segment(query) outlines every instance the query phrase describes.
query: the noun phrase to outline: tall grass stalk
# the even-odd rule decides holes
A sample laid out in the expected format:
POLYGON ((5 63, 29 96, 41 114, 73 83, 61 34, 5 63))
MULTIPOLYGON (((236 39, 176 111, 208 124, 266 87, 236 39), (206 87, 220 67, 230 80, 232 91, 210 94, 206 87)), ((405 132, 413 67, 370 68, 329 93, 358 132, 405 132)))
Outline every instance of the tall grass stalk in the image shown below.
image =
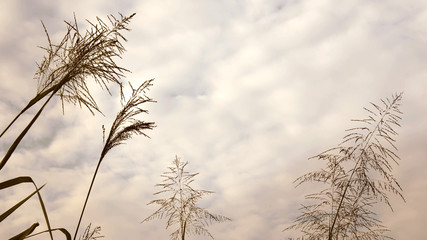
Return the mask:
POLYGON ((153 100, 145 95, 145 93, 152 84, 153 79, 145 82, 137 88, 135 89, 130 85, 132 92, 131 97, 125 103, 123 98, 122 110, 117 115, 112 125, 100 156, 94 173, 91 182, 80 216, 73 239, 75 240, 77 235, 86 206, 100 166, 107 153, 113 148, 124 143, 124 142, 132 137, 132 135, 143 135, 147 137, 149 136, 144 133, 145 130, 150 130, 155 127, 154 122, 145 122, 136 118, 139 115, 143 113, 148 113, 148 111, 141 108, 141 105, 148 102, 153 102, 153 100))

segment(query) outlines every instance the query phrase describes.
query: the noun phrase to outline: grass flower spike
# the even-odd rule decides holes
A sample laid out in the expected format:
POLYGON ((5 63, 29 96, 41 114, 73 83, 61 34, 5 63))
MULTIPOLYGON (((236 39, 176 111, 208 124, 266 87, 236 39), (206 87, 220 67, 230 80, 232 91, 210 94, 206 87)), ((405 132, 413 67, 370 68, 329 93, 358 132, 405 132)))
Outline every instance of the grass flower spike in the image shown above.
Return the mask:
POLYGON ((141 108, 143 103, 154 102, 153 100, 145 95, 146 92, 152 84, 153 79, 146 81, 137 88, 133 88, 131 84, 129 84, 132 90, 132 95, 127 101, 122 97, 122 110, 117 115, 112 125, 102 151, 89 188, 83 208, 77 225, 75 234, 73 239, 76 239, 77 233, 86 207, 93 185, 101 163, 109 151, 118 145, 123 144, 126 140, 130 139, 132 135, 143 135, 147 137, 149 136, 144 133, 145 130, 150 130, 155 127, 154 122, 146 122, 135 118, 143 113, 148 113, 148 111, 141 108))

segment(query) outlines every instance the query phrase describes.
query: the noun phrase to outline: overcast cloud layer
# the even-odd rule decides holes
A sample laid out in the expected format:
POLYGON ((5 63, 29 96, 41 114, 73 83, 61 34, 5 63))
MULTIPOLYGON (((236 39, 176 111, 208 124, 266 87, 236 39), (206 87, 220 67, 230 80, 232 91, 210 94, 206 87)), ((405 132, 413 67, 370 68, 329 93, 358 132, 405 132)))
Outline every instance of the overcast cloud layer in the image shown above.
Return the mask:
MULTIPOLYGON (((160 176, 176 155, 189 162, 188 171, 201 173, 196 177, 196 187, 217 192, 205 198, 200 204, 212 212, 229 216, 233 222, 212 225, 209 229, 215 239, 240 240, 287 239, 291 233, 281 231, 295 219, 306 194, 312 193, 313 187, 306 185, 295 189, 292 183, 297 176, 321 168, 323 163, 306 159, 338 144, 348 128, 354 125, 348 120, 367 116, 362 108, 398 92, 404 92, 402 128, 398 129, 397 144, 402 161, 395 169, 395 174, 404 189, 405 203, 399 199, 393 200, 394 212, 385 207, 377 209, 384 224, 391 229, 390 235, 398 239, 426 239, 425 226, 427 211, 426 145, 427 139, 427 47, 427 2, 423 0, 355 1, 309 0, 255 1, 81 1, 16 1, 0 1, 0 130, 4 128, 35 94, 36 84, 33 75, 44 53, 38 47, 47 43, 40 20, 44 22, 53 40, 58 41, 65 30, 64 20, 72 20, 74 12, 83 29, 87 24, 84 19, 91 20, 120 12, 126 15, 137 12, 131 23, 132 31, 125 34, 129 40, 125 45, 127 51, 119 62, 133 72, 126 77, 136 85, 147 79, 156 78, 148 95, 158 102, 146 106, 150 111, 145 120, 156 121, 157 128, 147 133, 151 138, 137 137, 114 149, 103 162, 83 222, 101 226, 106 239, 167 239, 170 232, 164 229, 166 223, 161 220, 138 224, 157 208, 147 205, 161 180, 160 176)), ((102 125, 109 126, 120 107, 117 90, 111 98, 104 92, 94 91, 105 116, 93 116, 85 109, 66 104, 64 117, 58 98, 50 104, 1 173, 0 181, 29 174, 39 185, 47 183, 42 192, 53 227, 64 227, 73 233, 102 145, 102 125)), ((41 222, 40 230, 47 228, 35 197, 0 225, 0 239, 6 239, 37 221, 41 222)), ((0 193, 0 212, 4 211, 33 191, 33 187, 22 185, 0 193)), ((30 119, 33 109, 0 141, 0 154, 4 154, 17 133, 30 119)))

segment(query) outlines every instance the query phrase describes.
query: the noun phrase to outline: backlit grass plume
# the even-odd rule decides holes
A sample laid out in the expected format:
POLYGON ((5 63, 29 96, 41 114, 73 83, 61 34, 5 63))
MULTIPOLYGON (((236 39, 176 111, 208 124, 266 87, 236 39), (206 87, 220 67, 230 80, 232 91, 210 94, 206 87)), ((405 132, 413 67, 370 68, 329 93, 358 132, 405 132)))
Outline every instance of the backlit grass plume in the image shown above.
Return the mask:
POLYGON ((95 100, 90 93, 87 83, 88 79, 92 79, 102 88, 110 92, 108 85, 111 83, 118 85, 121 91, 122 87, 121 77, 128 70, 115 64, 115 59, 120 58, 125 49, 121 42, 126 40, 120 32, 129 30, 127 26, 131 19, 135 14, 126 17, 120 14, 120 18, 116 18, 112 15, 108 17, 108 24, 97 17, 97 23, 88 22, 92 27, 84 32, 80 32, 75 16, 73 22, 66 22, 67 30, 64 36, 60 42, 56 44, 52 42, 45 26, 43 25, 48 41, 48 47, 41 47, 47 52, 39 66, 34 78, 38 81, 37 93, 4 130, 0 135, 0 138, 20 116, 35 104, 41 100, 47 98, 41 107, 31 121, 14 142, 0 163, 0 169, 2 169, 22 139, 42 112, 47 103, 51 100, 54 95, 59 95, 64 109, 64 102, 87 107, 92 114, 95 112, 101 112, 95 100))
POLYGON ((75 234, 73 239, 76 239, 77 234, 89 197, 98 171, 102 161, 108 152, 115 147, 124 143, 134 135, 143 135, 149 137, 143 132, 146 130, 150 130, 155 127, 154 122, 147 122, 137 119, 138 116, 144 113, 148 113, 147 110, 142 109, 142 104, 155 101, 145 95, 145 93, 152 84, 153 79, 145 82, 135 89, 129 84, 132 90, 132 94, 128 100, 122 99, 122 110, 117 114, 116 118, 112 124, 111 128, 107 137, 91 182, 79 220, 77 225, 75 234))
POLYGON ((393 165, 398 163, 399 158, 396 153, 395 138, 397 134, 394 128, 399 127, 402 113, 399 109, 402 98, 402 93, 393 95, 391 99, 381 100, 381 104, 371 103, 372 109, 364 108, 368 114, 367 118, 360 120, 353 120, 361 125, 347 130, 348 133, 337 147, 328 150, 314 157, 326 161, 327 167, 321 170, 308 173, 300 177, 295 181, 298 185, 308 182, 318 182, 326 184, 327 188, 318 193, 310 194, 305 197, 314 203, 307 205, 303 205, 300 209, 302 213, 296 220, 294 224, 286 229, 300 229, 305 239, 327 239, 331 240, 346 239, 392 239, 385 234, 388 230, 377 217, 374 208, 377 203, 385 203, 391 208, 389 194, 397 195, 404 200, 401 187, 392 173, 393 165))
POLYGON ((114 62, 114 58, 120 58, 125 49, 120 41, 127 41, 119 31, 128 30, 127 25, 134 14, 128 17, 126 17, 120 14, 120 19, 116 19, 113 15, 108 16, 109 25, 97 17, 97 25, 87 21, 92 27, 83 34, 80 33, 75 17, 73 22, 66 22, 67 26, 67 33, 59 44, 56 45, 52 44, 46 29, 44 26, 49 43, 48 47, 43 47, 47 53, 40 65, 35 77, 38 81, 37 96, 44 96, 52 92, 56 92, 63 102, 65 101, 82 106, 86 106, 91 112, 100 111, 95 101, 92 97, 87 86, 87 78, 91 77, 103 88, 109 92, 108 83, 114 83, 122 87, 121 79, 124 72, 129 71, 119 66, 114 62))
MULTIPOLYGON (((61 99, 64 112, 64 102, 87 107, 91 113, 101 112, 95 100, 89 91, 88 80, 92 80, 102 88, 111 93, 109 88, 111 84, 119 88, 122 100, 124 101, 121 79, 128 70, 115 64, 125 50, 121 42, 126 41, 121 32, 130 30, 127 26, 134 14, 127 17, 120 14, 119 19, 109 15, 107 23, 98 18, 96 23, 88 22, 90 29, 80 32, 75 16, 73 22, 66 22, 67 30, 62 40, 58 43, 52 42, 44 24, 42 23, 48 42, 47 47, 41 47, 47 52, 38 66, 35 78, 38 82, 36 94, 1 133, 0 139, 21 115, 40 101, 44 101, 30 122, 14 141, 0 162, 0 170, 4 167, 23 138, 38 118, 50 100, 56 95, 61 99)), ((106 153, 114 147, 122 143, 134 134, 144 134, 142 129, 150 129, 154 127, 153 123, 147 123, 134 118, 141 113, 146 113, 139 106, 144 103, 152 100, 145 96, 145 91, 151 84, 151 80, 142 84, 139 88, 135 89, 131 86, 133 93, 128 102, 122 104, 124 108, 119 114, 114 124, 102 153, 86 199, 85 207, 99 166, 106 153)), ((60 232, 67 240, 71 240, 71 234, 65 228, 52 228, 40 191, 44 187, 38 187, 30 176, 22 176, 0 182, 0 190, 13 187, 23 183, 33 183, 35 191, 9 208, 5 212, 0 214, 0 222, 4 221, 24 204, 33 196, 37 194, 47 227, 47 230, 32 234, 40 224, 36 222, 31 223, 29 218, 25 229, 9 239, 17 240, 48 233, 49 237, 53 240, 53 232, 60 232)), ((101 230, 97 227, 91 231, 89 225, 83 236, 83 240, 92 240, 100 237, 96 235, 101 230)), ((83 215, 83 207, 78 226, 83 215)), ((11 226, 2 224, 6 228, 11 226)), ((74 240, 77 234, 77 227, 74 240)))
POLYGON ((164 189, 154 194, 155 195, 165 193, 170 194, 169 198, 158 199, 150 202, 147 204, 156 204, 160 205, 160 208, 141 222, 144 222, 159 218, 167 218, 167 222, 166 229, 174 225, 179 225, 177 229, 170 235, 172 240, 184 240, 186 236, 190 234, 195 235, 203 235, 211 237, 213 240, 213 237, 206 228, 206 227, 214 222, 221 222, 230 221, 230 219, 224 216, 209 213, 206 209, 201 208, 197 206, 197 202, 205 195, 213 193, 212 191, 200 190, 193 189, 190 185, 194 180, 193 178, 199 173, 190 173, 183 170, 187 166, 188 162, 182 162, 176 155, 172 167, 168 167, 170 171, 166 172, 161 176, 164 178, 163 183, 155 185, 164 189))

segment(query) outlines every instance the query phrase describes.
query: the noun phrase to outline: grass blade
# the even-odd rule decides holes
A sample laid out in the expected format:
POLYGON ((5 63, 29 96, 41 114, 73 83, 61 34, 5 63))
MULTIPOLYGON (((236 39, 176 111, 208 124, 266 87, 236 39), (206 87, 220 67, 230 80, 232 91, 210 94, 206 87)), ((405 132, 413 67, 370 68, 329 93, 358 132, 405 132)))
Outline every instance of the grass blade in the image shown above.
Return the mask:
POLYGON ((35 230, 35 228, 39 226, 39 223, 35 223, 27 229, 15 236, 9 239, 10 240, 22 240, 24 239, 29 235, 35 230))
POLYGON ((31 177, 27 176, 23 176, 19 177, 5 181, 0 183, 0 190, 3 189, 14 186, 21 183, 31 182, 34 183, 31 177))
MULTIPOLYGON (((0 190, 6 188, 11 187, 17 185, 21 183, 33 183, 33 184, 36 190, 37 188, 37 186, 30 176, 23 176, 5 181, 0 183, 0 190)), ((38 197, 44 216, 46 224, 47 224, 48 230, 50 232, 50 236, 52 240, 53 240, 53 236, 51 232, 51 228, 50 223, 45 206, 40 193, 38 191, 37 193, 38 197)))
MULTIPOLYGON (((38 191, 37 193, 39 201, 40 204, 42 209, 45 220, 45 221, 47 225, 51 240, 53 240, 53 237, 50 223, 47 213, 46 208, 41 196, 40 192, 38 191)), ((37 186, 33 181, 33 184, 37 190, 37 186)))
MULTIPOLYGON (((62 228, 54 228, 56 229, 51 229, 51 232, 55 231, 59 231, 63 233, 65 236, 67 240, 72 240, 71 235, 66 229, 62 228)), ((39 232, 32 235, 30 235, 26 238, 30 238, 44 233, 49 232, 49 230, 44 230, 46 231, 39 232)))
POLYGON ((30 198, 44 187, 46 185, 43 185, 35 191, 25 198, 18 203, 16 204, 11 208, 7 210, 7 211, 0 215, 0 222, 1 222, 11 214, 17 209, 30 198))

